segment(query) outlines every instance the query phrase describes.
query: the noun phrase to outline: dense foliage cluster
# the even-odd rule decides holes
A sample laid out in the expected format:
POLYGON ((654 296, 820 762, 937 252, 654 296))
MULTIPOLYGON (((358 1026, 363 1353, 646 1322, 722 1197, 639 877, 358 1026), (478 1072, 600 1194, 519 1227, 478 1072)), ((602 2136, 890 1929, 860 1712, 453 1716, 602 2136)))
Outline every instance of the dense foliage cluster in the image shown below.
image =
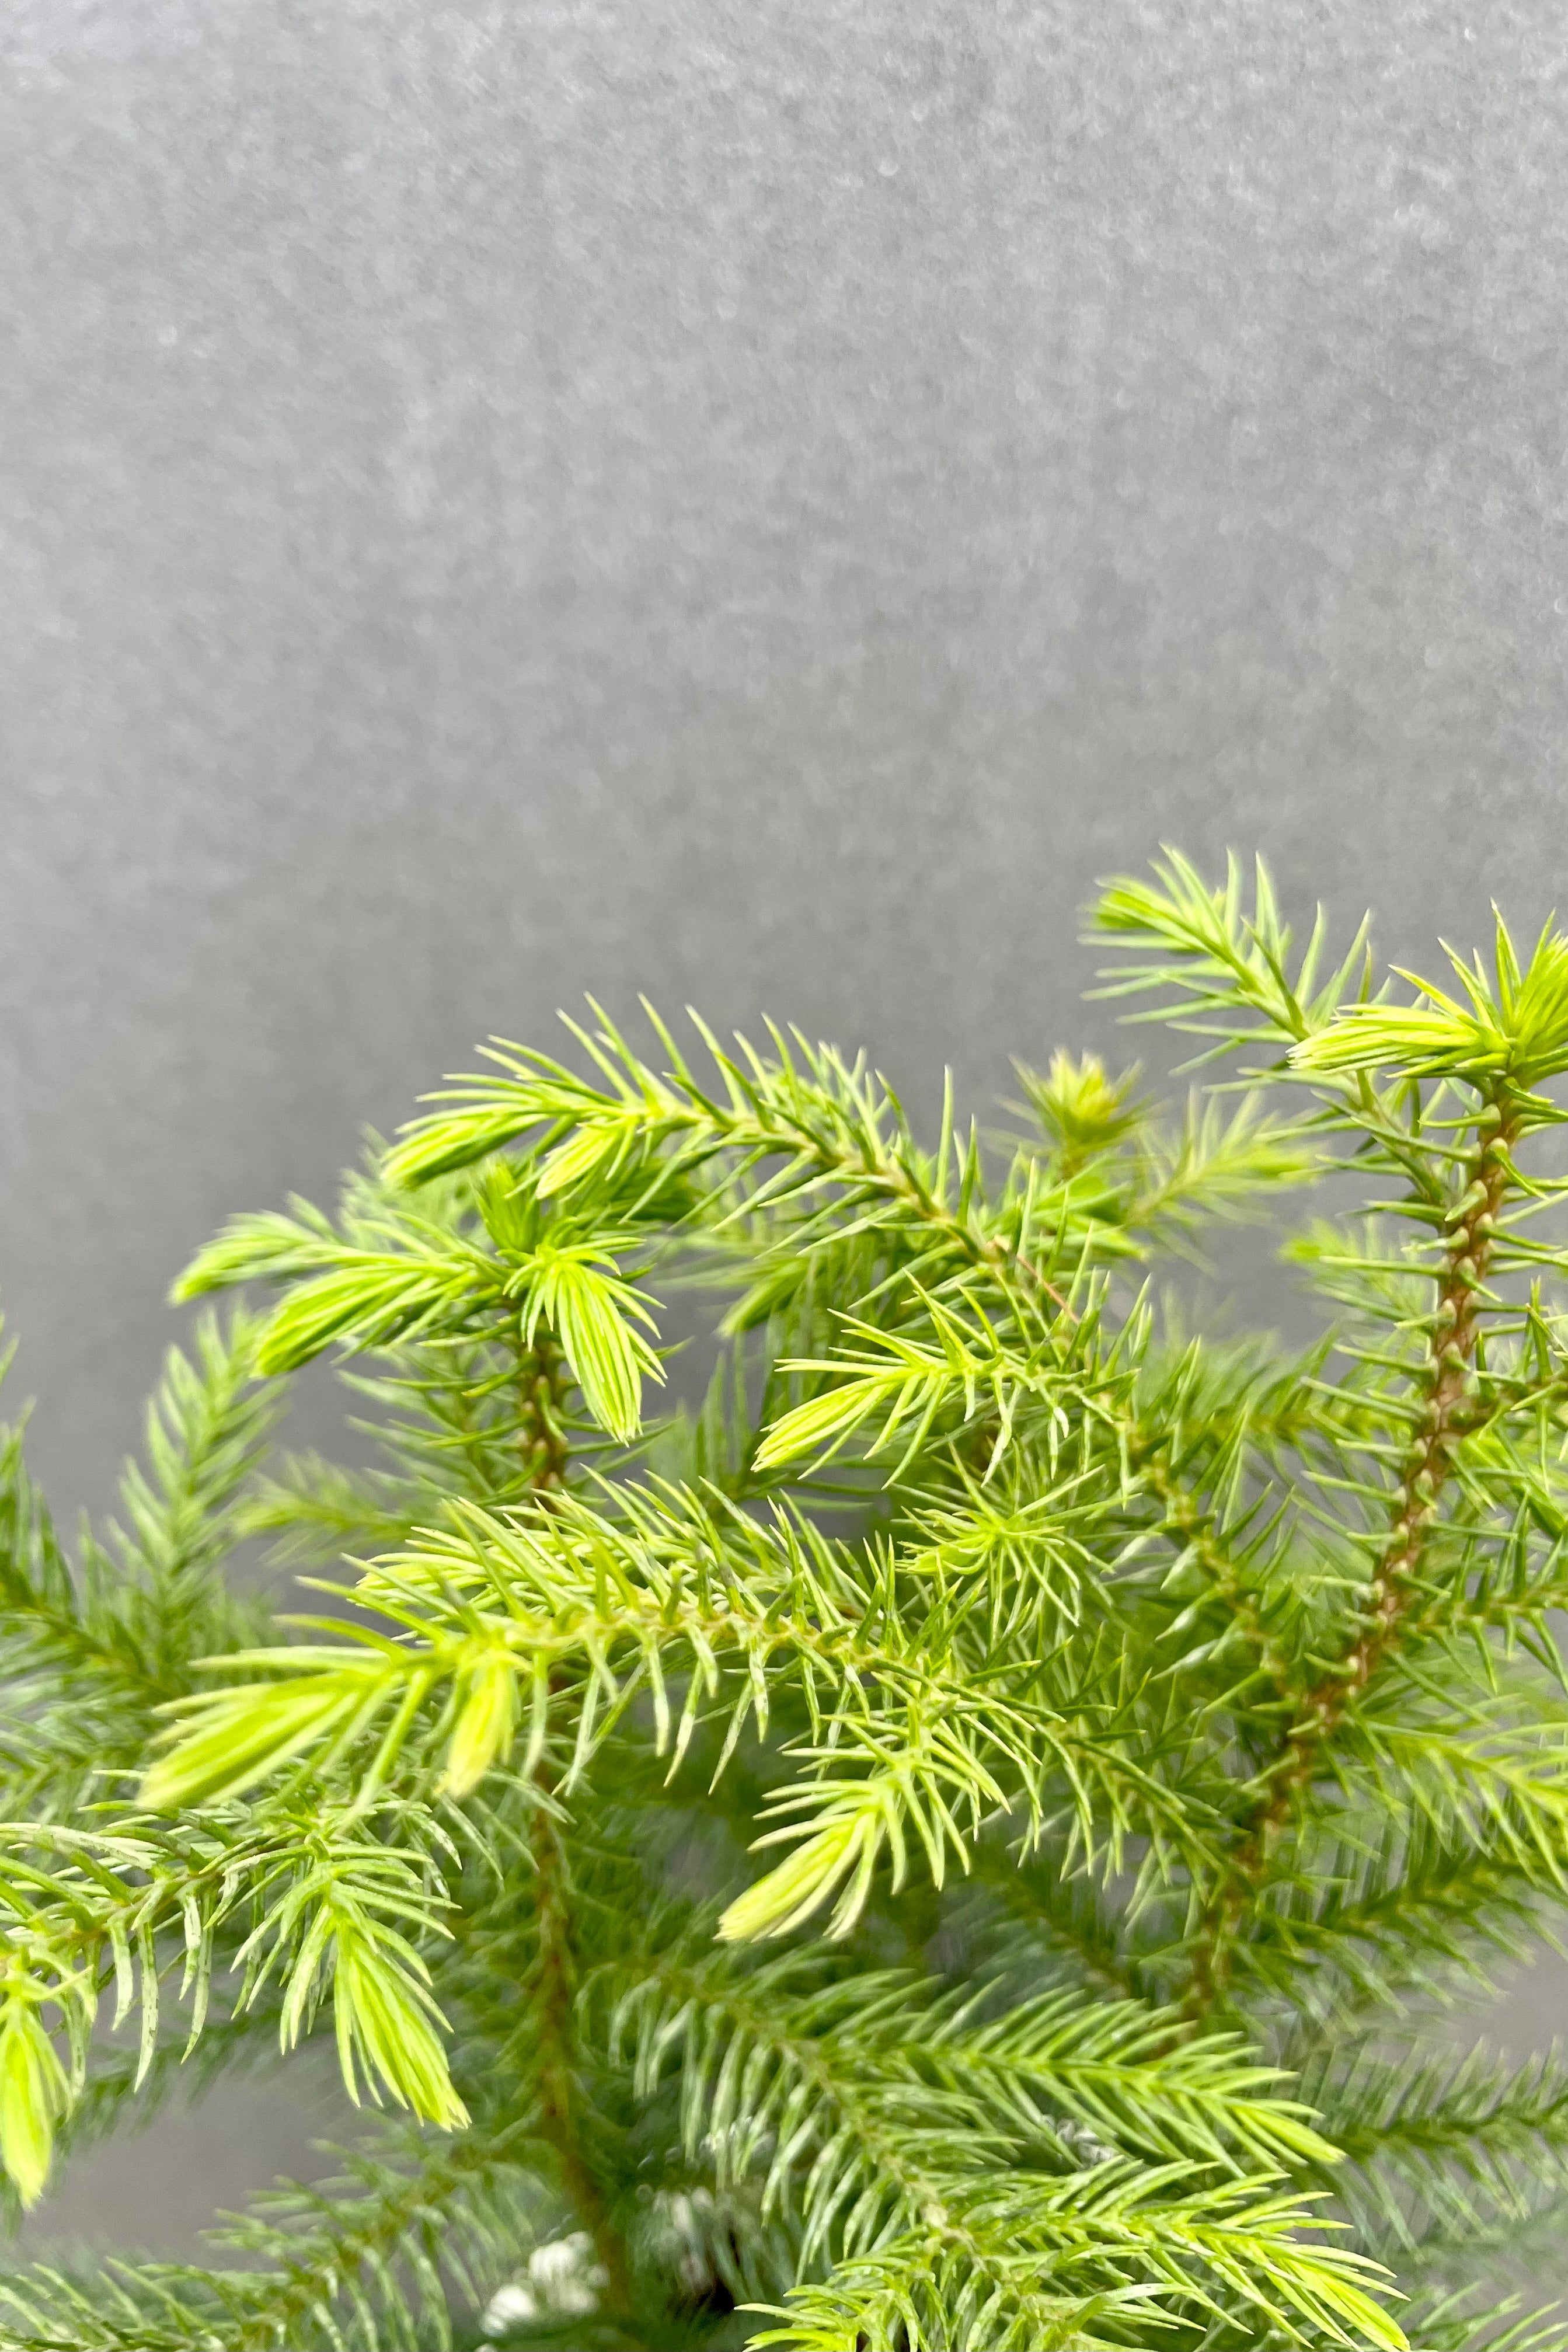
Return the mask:
POLYGON ((777 1034, 765 1052, 577 1032, 571 1062, 501 1046, 347 1183, 339 1208, 237 1217, 194 1262, 181 1297, 245 1285, 247 1303, 171 1358, 119 1526, 67 1557, 11 1438, 2 1465, 0 2157, 23 2204, 70 2148, 230 2063, 323 2039, 380 2123, 318 2186, 278 2192, 229 2228, 216 2266, 17 2267, 0 2277, 0 2346, 90 2352, 477 2345, 953 2352, 1568 2344, 1558 2324, 1510 2315, 1500 2266, 1560 2232, 1568 2177, 1568 2071, 1466 2051, 1449 2016, 1552 1927, 1568 1886, 1568 1708, 1553 1613, 1568 1602, 1568 1376, 1550 1082, 1568 1068, 1568 941, 1550 932, 1522 963, 1506 935, 1448 983, 1374 982, 1363 941, 1321 971, 1321 924, 1298 959, 1265 877, 1211 887, 1176 857, 1097 904, 1116 992, 1201 1037, 1210 1085, 1173 1120, 1093 1058, 1058 1055, 1005 1146, 943 1122, 930 1151, 865 1065, 777 1034), (1332 1309, 1317 1345, 1184 1334, 1158 1272, 1215 1220, 1264 1212, 1336 1169, 1355 1171, 1353 1215, 1300 1226, 1289 1253, 1332 1309), (271 1453, 285 1376, 335 1349, 379 1454, 370 1468, 271 1453), (267 1622, 225 1562, 257 1536, 326 1574, 317 1615, 267 1622), (679 1327, 712 1379, 701 1408, 650 1414, 679 1327))

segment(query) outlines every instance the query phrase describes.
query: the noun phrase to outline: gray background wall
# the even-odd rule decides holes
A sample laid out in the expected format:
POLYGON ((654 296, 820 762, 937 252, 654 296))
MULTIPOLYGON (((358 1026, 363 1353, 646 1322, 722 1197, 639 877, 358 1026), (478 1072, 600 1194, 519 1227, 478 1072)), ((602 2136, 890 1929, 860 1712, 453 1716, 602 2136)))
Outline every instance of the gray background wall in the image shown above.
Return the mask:
MULTIPOLYGON (((1075 913, 1092 878, 1175 838, 1201 856, 1261 845, 1298 896, 1377 906, 1391 950, 1475 932, 1494 893, 1530 920, 1568 892, 1565 857, 1568 32, 1551 1, 1277 0, 525 0, 437 6, 429 0, 13 0, 4 27, 4 873, 0 1277, 37 1409, 36 1456, 63 1505, 102 1502, 169 1328, 161 1298, 182 1257, 227 1208, 325 1187, 367 1119, 384 1127, 489 1029, 536 1036, 580 991, 700 1003, 726 1024, 768 1009, 872 1049, 920 1100, 946 1060, 975 1097, 1079 1024, 1075 913)), ((293 2095, 264 2085, 68 2183, 44 2222, 182 2243, 207 2204, 303 2158, 293 2095)), ((1517 2034, 1550 2029, 1563 2000, 1554 1978, 1514 2011, 1517 2034)))

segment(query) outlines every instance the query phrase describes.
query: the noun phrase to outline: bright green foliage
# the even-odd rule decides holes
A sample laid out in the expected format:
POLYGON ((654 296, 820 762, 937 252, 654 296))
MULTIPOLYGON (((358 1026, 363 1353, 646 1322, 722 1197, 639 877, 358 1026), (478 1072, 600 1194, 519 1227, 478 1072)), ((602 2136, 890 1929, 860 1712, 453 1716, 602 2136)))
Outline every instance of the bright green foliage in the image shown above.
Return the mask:
POLYGON ((1456 986, 1375 978, 1363 935, 1330 971, 1321 921, 1296 955, 1266 876, 1212 887, 1178 856, 1093 909, 1106 992, 1198 1037, 1221 1082, 1168 1118, 1137 1076, 1061 1052, 1023 1083, 1016 1140, 986 1146, 946 1109, 929 1150, 867 1066, 775 1032, 765 1051, 574 1030, 573 1062, 501 1045, 347 1184, 339 1209, 238 1217, 194 1262, 180 1296, 244 1286, 247 1304, 171 1359, 116 1531, 67 1554, 10 1439, 1 1455, 0 2156, 20 2202, 37 2200, 52 2164, 179 2084, 311 2042, 335 2050, 351 2095, 389 2112, 322 2184, 260 2200, 213 2270, 132 2263, 0 2277, 0 2347, 110 2352, 552 2345, 627 2352, 771 2343, 822 2352, 1568 2347, 1568 2324, 1509 2312, 1509 2259, 1560 2242, 1568 2211, 1568 2080, 1555 2056, 1519 2067, 1456 2034, 1453 2014, 1557 1929, 1568 1897, 1568 1702, 1557 1632, 1568 1597, 1568 1364, 1552 1081, 1568 1070, 1568 942, 1456 965, 1456 986), (1312 1346, 1184 1330, 1178 1278, 1218 1223, 1292 1213, 1288 1257, 1324 1310, 1312 1346), (331 1349, 378 1449, 368 1469, 268 1452, 284 1376, 331 1349), (327 1573, 314 1616, 274 1619, 229 1597, 229 1555, 254 1539, 327 1573))

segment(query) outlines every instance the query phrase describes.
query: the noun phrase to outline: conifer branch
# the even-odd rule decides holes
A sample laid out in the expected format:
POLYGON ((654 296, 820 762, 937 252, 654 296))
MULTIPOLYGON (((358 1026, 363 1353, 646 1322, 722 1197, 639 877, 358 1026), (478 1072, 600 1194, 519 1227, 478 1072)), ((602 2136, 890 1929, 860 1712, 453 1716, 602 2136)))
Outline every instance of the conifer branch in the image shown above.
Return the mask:
POLYGON ((947 1105, 930 1149, 868 1065, 785 1032, 690 1059, 655 1019, 651 1060, 601 1017, 574 1067, 520 1046, 438 1099, 338 1202, 236 1219, 192 1265, 182 1291, 269 1285, 275 1297, 171 1362, 114 1528, 63 1544, 11 1439, 0 1452, 0 2157, 17 2202, 41 2193, 52 2162, 176 2077, 332 2033, 350 2091, 412 2115, 408 2134, 239 2225, 240 2271, 135 2265, 0 2282, 0 2350, 391 2352, 483 2340, 970 2352, 1141 2346, 1278 2352, 1405 2347, 1394 2298, 1413 2287, 1422 2352, 1549 2343, 1487 2283, 1510 2233, 1560 2230, 1568 2154, 1562 2070, 1392 2058, 1409 2006, 1487 2001, 1499 1969, 1564 1934, 1568 1880, 1568 1275, 1553 1082, 1568 1071, 1568 941, 1551 929, 1523 956, 1505 930, 1448 981, 1373 980, 1363 932, 1331 970, 1321 918, 1299 950, 1266 872, 1210 883, 1173 854, 1150 881, 1110 885, 1093 919, 1120 958, 1110 983, 1232 1063, 1177 1118, 1089 1055, 1020 1073, 1035 1132, 996 1147, 947 1105), (1158 1285, 1216 1220, 1272 1215, 1324 1166, 1366 1178, 1363 1212, 1300 1228, 1289 1253, 1335 1320, 1306 1354, 1185 1328, 1158 1285), (268 1456, 279 1376, 331 1350, 376 1455, 361 1468, 268 1456), (247 1533, 338 1570, 327 1618, 243 1620, 224 1562, 247 1533), (718 1361, 700 1412, 660 1412, 674 1291, 697 1303, 718 1361), (137 2051, 97 2031, 112 1984, 137 2051))
POLYGON ((1477 1295, 1484 1286, 1522 1122, 1505 1099, 1492 1101, 1479 1121, 1480 1136, 1474 1155, 1461 1165, 1458 1195, 1451 1212, 1427 1354, 1415 1381, 1419 1409, 1414 1438, 1402 1466, 1382 1559, 1366 1593, 1366 1606, 1352 1643, 1304 1696, 1297 1718, 1262 1776, 1266 1790, 1254 1809, 1217 1901, 1194 1946, 1192 1963, 1194 2012, 1201 2015, 1222 1996, 1229 1937, 1267 1869, 1273 1842, 1285 1826, 1340 1723, 1395 1646, 1415 1596, 1424 1549, 1470 1418, 1468 1376, 1479 1337, 1477 1295))

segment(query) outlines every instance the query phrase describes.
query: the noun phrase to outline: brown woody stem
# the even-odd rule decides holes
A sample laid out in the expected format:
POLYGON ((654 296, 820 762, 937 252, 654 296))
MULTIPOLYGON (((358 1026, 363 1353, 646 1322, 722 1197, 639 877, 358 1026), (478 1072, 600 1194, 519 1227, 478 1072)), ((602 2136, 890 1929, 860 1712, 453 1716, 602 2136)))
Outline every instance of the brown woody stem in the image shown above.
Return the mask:
POLYGON ((1395 1492, 1385 1544, 1353 1643, 1311 1687, 1265 1777, 1267 1790, 1245 1822, 1220 1894, 1211 1906, 1194 1948, 1188 2013, 1201 2016, 1224 1995, 1228 1945, 1237 1924, 1265 1877, 1276 1844, 1319 1767, 1323 1751, 1353 1700, 1364 1690, 1397 1641, 1416 1591, 1426 1538, 1469 1418, 1468 1379, 1477 1337, 1476 1298, 1493 1253, 1497 1216, 1510 1181, 1511 1150, 1520 1125, 1496 1104, 1474 1154, 1464 1167, 1464 1186, 1443 1265, 1428 1354, 1419 1373, 1422 1412, 1395 1492))

